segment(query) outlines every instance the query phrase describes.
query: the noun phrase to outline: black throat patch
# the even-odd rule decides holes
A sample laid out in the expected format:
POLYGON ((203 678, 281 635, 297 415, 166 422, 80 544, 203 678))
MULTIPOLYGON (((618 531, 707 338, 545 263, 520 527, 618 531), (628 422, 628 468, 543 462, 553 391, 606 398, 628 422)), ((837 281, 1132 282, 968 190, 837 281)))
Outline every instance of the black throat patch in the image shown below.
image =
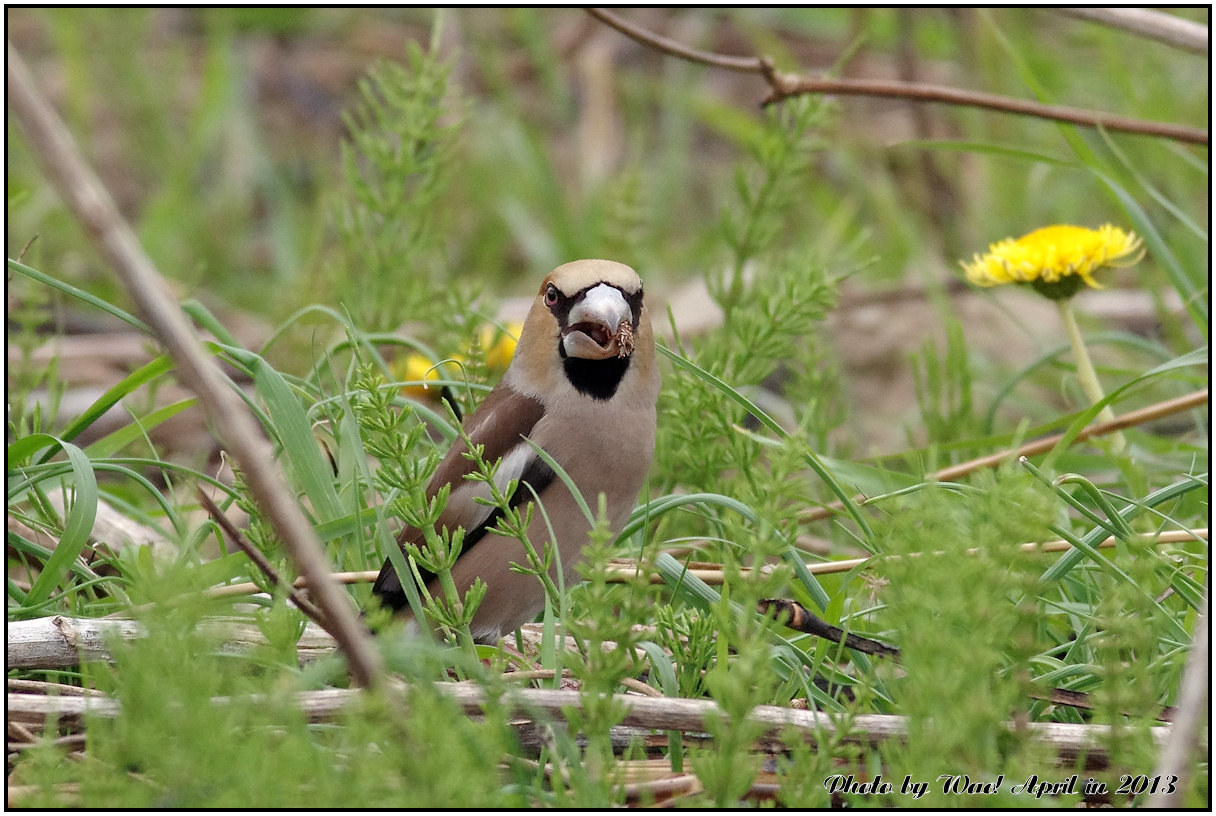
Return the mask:
POLYGON ((571 384, 582 394, 601 401, 611 399, 619 386, 631 362, 631 357, 613 357, 597 360, 565 356, 562 349, 564 371, 571 384))

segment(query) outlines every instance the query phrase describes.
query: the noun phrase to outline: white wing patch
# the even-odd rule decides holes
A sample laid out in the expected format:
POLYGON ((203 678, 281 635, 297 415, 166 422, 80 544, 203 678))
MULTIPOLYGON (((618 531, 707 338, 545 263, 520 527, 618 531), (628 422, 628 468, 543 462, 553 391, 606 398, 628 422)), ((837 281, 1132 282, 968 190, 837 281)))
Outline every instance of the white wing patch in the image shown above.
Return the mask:
MULTIPOLYGON (((489 486, 484 482, 465 479, 458 485, 454 485, 445 510, 445 523, 449 524, 450 529, 459 526, 468 531, 478 528, 489 518, 495 508, 475 500, 480 498, 488 501, 492 498, 489 486)), ((511 481, 520 478, 535 455, 530 445, 522 440, 503 457, 494 477, 494 483, 500 492, 505 492, 511 481)))
POLYGON ((500 491, 505 492, 511 480, 519 479, 523 474, 531 460, 535 457, 535 452, 527 442, 522 440, 503 457, 502 462, 495 475, 494 482, 500 491))

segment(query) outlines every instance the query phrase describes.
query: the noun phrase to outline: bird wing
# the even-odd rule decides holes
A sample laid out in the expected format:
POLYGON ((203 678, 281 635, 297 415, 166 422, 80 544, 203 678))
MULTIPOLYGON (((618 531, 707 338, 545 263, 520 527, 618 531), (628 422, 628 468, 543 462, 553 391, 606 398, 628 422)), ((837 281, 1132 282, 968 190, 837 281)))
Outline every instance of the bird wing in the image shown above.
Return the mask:
MULTIPOLYGON (((494 479, 499 490, 505 491, 512 480, 518 480, 518 485, 509 500, 509 506, 515 507, 539 493, 554 480, 555 475, 526 440, 545 413, 541 400, 516 392, 503 382, 488 395, 466 424, 466 432, 472 444, 483 446, 483 458, 488 462, 501 461, 494 479), (533 490, 522 485, 527 482, 533 490)), ((476 463, 465 455, 469 449, 463 439, 457 439, 440 463, 428 484, 426 495, 431 500, 444 484, 452 485, 448 501, 436 527, 455 531, 457 526, 465 530, 461 556, 467 554, 503 516, 502 509, 474 500, 490 498, 489 486, 482 482, 466 480, 467 476, 476 471, 476 463)), ((408 607, 408 599, 392 562, 387 558, 373 587, 373 593, 385 605, 399 611, 408 607)), ((407 525, 398 536, 398 544, 411 543, 421 548, 425 545, 422 530, 407 525)), ((419 572, 424 584, 428 584, 437 576, 419 565, 419 572)))

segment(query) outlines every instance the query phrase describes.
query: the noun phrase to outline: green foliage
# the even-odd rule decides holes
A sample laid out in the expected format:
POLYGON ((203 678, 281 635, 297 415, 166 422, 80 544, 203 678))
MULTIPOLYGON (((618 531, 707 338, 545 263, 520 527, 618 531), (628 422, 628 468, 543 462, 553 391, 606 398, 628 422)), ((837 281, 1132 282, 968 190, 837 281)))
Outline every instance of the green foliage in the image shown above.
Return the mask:
POLYGON ((359 101, 345 119, 351 138, 341 146, 344 192, 336 212, 342 255, 331 263, 326 279, 335 301, 346 306, 358 326, 371 331, 390 331, 406 320, 438 324, 437 316, 459 305, 445 285, 443 236, 446 226, 439 203, 452 174, 457 125, 444 120, 459 111, 459 102, 448 98, 447 65, 412 42, 407 51, 408 66, 384 60, 373 67, 359 86, 359 101))
POLYGON ((940 354, 935 343, 928 341, 913 368, 918 402, 922 408, 921 418, 928 441, 932 444, 947 443, 977 435, 979 422, 974 411, 970 362, 961 324, 952 323, 947 326, 946 347, 944 355, 940 354))
MULTIPOLYGON (((974 780, 989 782, 999 768, 1012 778, 1029 771, 1034 753, 1026 733, 1006 734, 1005 724, 1029 703, 1032 655, 1042 648, 1037 623, 1044 612, 1033 568, 1016 546, 1023 541, 1046 541, 1056 509, 1051 495, 1028 475, 1009 469, 995 478, 979 478, 974 490, 958 491, 932 487, 903 500, 877 534, 882 546, 886 629, 898 630, 903 678, 891 682, 895 704, 910 717, 907 745, 888 750, 892 778, 934 779, 941 773, 967 774, 974 780)), ((963 801, 953 794, 922 801, 925 806, 963 801)), ((972 804, 988 801, 988 797, 977 797, 972 804)))
MULTIPOLYGON (((123 708, 117 718, 91 717, 87 724, 89 759, 81 774, 80 801, 109 803, 111 807, 198 808, 294 807, 299 808, 385 807, 390 804, 424 807, 491 807, 521 800, 507 792, 499 763, 512 741, 503 721, 475 724, 450 702, 424 685, 416 688, 405 705, 372 697, 348 706, 326 722, 310 724, 294 700, 306 688, 294 666, 294 649, 287 650, 287 661, 234 658, 218 653, 215 633, 199 626, 206 607, 182 602, 193 581, 188 573, 159 572, 145 576, 135 586, 156 602, 141 620, 147 635, 134 644, 116 645, 114 665, 92 667, 90 674, 97 686, 108 690, 123 708)), ((259 613, 260 622, 283 614, 300 622, 300 613, 285 609, 280 600, 275 608, 259 613)))
MULTIPOLYGON (((829 427, 830 417, 823 416, 821 397, 827 378, 819 371, 815 339, 819 324, 832 304, 834 291, 822 265, 813 261, 814 252, 805 244, 787 249, 773 245, 772 237, 783 227, 792 227, 796 214, 796 187, 806 183, 812 139, 808 134, 819 114, 818 107, 803 102, 788 114, 772 115, 756 149, 760 180, 750 183, 746 171, 739 169, 739 204, 724 221, 733 253, 729 274, 719 286, 711 276, 711 290, 726 315, 724 326, 698 343, 697 357, 707 361, 705 370, 735 387, 759 395, 772 391, 782 403, 799 406, 799 414, 792 419, 803 433, 819 435, 829 427)), ((660 407, 665 417, 656 470, 660 486, 670 487, 693 474, 700 489, 717 490, 723 473, 743 469, 760 455, 762 443, 734 430, 745 418, 741 408, 723 410, 719 392, 705 379, 679 378, 665 389, 660 407)), ((752 487, 756 494, 768 496, 767 484, 752 487)), ((772 485, 786 484, 783 474, 775 474, 772 485)))
POLYGON ((739 200, 737 211, 728 210, 722 222, 722 238, 731 253, 728 276, 714 296, 727 314, 727 320, 743 295, 747 266, 759 255, 773 252, 781 246, 779 235, 783 227, 792 226, 800 186, 806 182, 813 152, 821 143, 817 136, 817 127, 823 117, 823 105, 812 97, 803 97, 773 109, 764 128, 755 130, 748 146, 754 165, 743 165, 736 170, 735 185, 739 200))
MULTIPOLYGON (((223 302, 257 308, 276 330, 262 346, 233 337, 238 320, 211 302, 185 306, 274 444, 284 471, 338 570, 429 568, 441 577, 442 597, 410 599, 447 638, 410 637, 369 608, 388 665, 410 692, 367 697, 320 723, 304 715, 295 694, 347 685, 340 660, 297 664, 302 617, 196 508, 193 485, 250 516, 241 532, 289 579, 294 568, 242 483, 159 451, 152 433, 189 410, 191 399, 153 400, 175 383, 166 355, 114 375, 84 407, 58 417, 61 367, 39 344, 73 310, 146 335, 14 136, 9 153, 9 255, 40 234, 21 262, 11 261, 8 475, 8 618, 137 614, 147 636, 115 647, 114 664, 9 673, 100 688, 123 704, 118 718, 88 717, 83 763, 49 741, 14 755, 9 784, 29 792, 24 807, 608 807, 627 802, 628 760, 657 750, 614 743, 623 709, 611 696, 641 681, 671 697, 711 698, 723 713, 706 724, 707 744, 669 730, 664 764, 701 784, 678 805, 738 807, 775 777, 782 806, 829 807, 824 778, 838 772, 933 781, 944 772, 1007 780, 999 797, 926 796, 915 805, 1029 805, 1008 786, 1032 773, 1057 779, 1074 772, 1026 734, 1026 723, 1109 724, 1107 782, 1155 768, 1154 717, 1175 699, 1207 581, 1207 542, 1152 539, 1207 525, 1207 420, 1200 410, 1128 429, 1126 457, 1072 441, 1098 412, 1080 395, 1062 342, 1016 360, 980 351, 942 283, 959 258, 996 239, 1053 222, 1122 223, 1144 237, 1148 257, 1109 286, 1152 296, 1161 334, 1114 331, 1100 315, 1082 323, 1113 409, 1121 413, 1207 386, 1207 154, 1189 147, 941 106, 910 142, 895 109, 794 98, 758 114, 721 92, 718 72, 632 50, 597 63, 622 40, 563 11, 186 11, 171 19, 145 9, 85 14, 13 10, 10 21, 47 32, 67 118, 166 274, 223 302), (461 432, 443 404, 401 391, 400 355, 442 360, 440 384, 467 415, 487 389, 480 292, 533 294, 537 274, 574 257, 618 257, 642 272, 665 353, 656 460, 638 510, 618 542, 597 525, 577 587, 558 587, 548 574, 555 554, 527 545, 528 516, 510 507, 478 450, 474 470, 548 595, 539 651, 473 647, 466 627, 478 596, 458 598, 445 577, 463 532, 433 528, 446 494, 427 500, 423 489, 440 453, 461 432), (916 450, 860 461, 841 421, 865 414, 828 319, 846 277, 852 304, 884 288, 926 295, 945 344, 919 341, 891 359, 914 372, 916 409, 905 418, 916 450), (431 685, 457 676, 501 693, 498 669, 535 663, 584 693, 569 727, 538 718, 539 749, 515 743, 518 713, 494 704, 473 720, 431 685), (258 72, 345 37, 374 50, 381 34, 400 61, 378 60, 346 97, 308 97, 316 118, 282 128, 292 104, 250 92, 274 86, 258 72), (901 647, 899 665, 784 628, 753 611, 766 597, 794 598, 835 626, 901 647), (768 761, 748 712, 769 703, 831 712, 835 734, 781 734, 786 753, 768 761), (696 333, 666 325, 662 305, 687 277, 704 281, 723 322, 696 333), (939 483, 925 473, 1057 432, 1066 440, 1044 456, 939 483), (114 555, 92 538, 103 502, 160 534, 169 556, 130 546, 114 555), (255 624, 268 643, 238 655, 221 652, 211 621, 222 614, 255 624), (862 714, 906 717, 908 740, 871 746, 848 731, 862 714), (1091 693, 1092 712, 1039 700, 1051 688, 1091 693), (205 589, 250 580, 261 595, 203 602, 205 589), (402 555, 393 539, 402 522, 424 529, 426 544, 402 555), (817 562, 875 555, 844 573, 811 574, 817 562), (1072 546, 1060 555, 1021 551, 1018 544, 1060 538, 1072 546), (620 579, 621 557, 641 562, 635 576, 620 579)), ((1124 34, 1021 11, 742 9, 715 15, 680 13, 795 68, 808 65, 796 42, 832 33, 850 70, 896 56, 983 89, 1172 121, 1205 121, 1208 79, 1193 58, 1158 45, 1127 49, 1124 34)), ((1210 772, 1194 761, 1187 804, 1206 805, 1210 772)), ((844 795, 846 805, 909 805, 905 796, 844 795)))
POLYGON ((463 530, 437 529, 436 525, 446 504, 449 491, 446 487, 428 500, 424 490, 438 463, 438 454, 432 450, 427 455, 419 455, 419 447, 427 428, 418 421, 409 406, 399 410, 393 409, 394 395, 382 378, 374 376, 372 367, 366 365, 357 376, 353 407, 361 434, 362 449, 379 463, 366 487, 385 497, 394 496, 387 504, 388 515, 398 517, 424 533, 425 539, 421 547, 407 541, 408 561, 398 561, 395 541, 382 548, 403 577, 401 584, 418 619, 422 619, 423 599, 416 597, 415 581, 421 586, 419 568, 440 577, 443 593, 441 598, 425 597, 424 602, 429 618, 449 632, 461 632, 467 647, 472 648, 467 627, 485 589, 480 585, 471 588, 466 599, 459 598, 450 573, 463 544, 463 530))
POLYGON ((9 345, 19 354, 16 360, 10 360, 9 369, 11 396, 9 421, 22 436, 42 432, 45 423, 51 427, 65 388, 58 380, 58 360, 53 358, 43 365, 32 359, 40 339, 37 333, 39 329, 43 330, 52 294, 42 287, 30 285, 23 278, 11 291, 16 306, 5 311, 13 329, 8 333, 9 345), (32 399, 35 390, 44 387, 48 389, 47 416, 43 415, 44 405, 32 399))
POLYGON ((580 572, 585 580, 572 600, 570 617, 564 618, 565 628, 578 644, 578 653, 567 656, 567 664, 583 690, 582 711, 572 713, 570 721, 576 732, 588 735, 588 743, 582 761, 588 780, 579 805, 586 807, 606 807, 621 803, 622 795, 618 774, 614 773, 614 753, 610 729, 619 723, 626 711, 614 694, 620 693, 621 680, 640 674, 636 654, 641 639, 633 622, 643 619, 655 600, 654 593, 641 573, 628 583, 609 583, 607 571, 609 560, 616 552, 613 535, 606 522, 606 507, 602 495, 598 504, 597 523, 593 528, 580 572))

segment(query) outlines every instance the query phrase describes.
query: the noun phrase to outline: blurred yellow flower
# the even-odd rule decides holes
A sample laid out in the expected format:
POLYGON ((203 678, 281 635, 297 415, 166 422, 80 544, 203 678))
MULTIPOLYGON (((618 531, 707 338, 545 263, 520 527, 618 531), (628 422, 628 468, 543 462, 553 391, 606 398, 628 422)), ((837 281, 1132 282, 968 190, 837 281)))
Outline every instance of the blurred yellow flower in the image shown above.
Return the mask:
POLYGON ((1083 283, 1093 288, 1102 288, 1091 276, 1101 268, 1131 265, 1141 259, 1141 240, 1134 234, 1107 224, 1096 230, 1068 225, 1058 225, 1041 228, 1018 239, 1007 239, 991 245, 987 254, 974 256, 971 263, 961 262, 968 280, 980 286, 993 286, 1011 283, 1029 283, 1042 294, 1056 300, 1069 298, 1077 292, 1083 283))
POLYGON ((436 400, 440 398, 439 388, 430 387, 430 383, 437 382, 441 376, 438 367, 426 357, 416 352, 412 352, 396 360, 391 364, 391 369, 397 378, 410 384, 404 385, 401 390, 403 395, 420 400, 432 399, 436 400))
POLYGON ((484 353, 487 366, 493 372, 505 371, 512 360, 519 336, 522 331, 522 323, 515 321, 504 324, 501 328, 491 325, 483 326, 480 333, 480 343, 484 353))
MULTIPOLYGON (((397 378, 410 384, 402 386, 401 392, 404 396, 420 400, 437 400, 441 398, 441 388, 431 385, 444 378, 450 379, 456 375, 442 374, 439 366, 425 356, 416 352, 411 352, 391 362, 390 368, 397 378)), ((487 368, 492 375, 501 375, 511 362, 522 327, 520 322, 509 322, 501 328, 493 325, 485 325, 479 330, 478 341, 483 352, 487 368)), ((449 360, 463 364, 467 357, 456 353, 449 360)), ((449 373, 455 369, 451 366, 444 366, 449 373)))

